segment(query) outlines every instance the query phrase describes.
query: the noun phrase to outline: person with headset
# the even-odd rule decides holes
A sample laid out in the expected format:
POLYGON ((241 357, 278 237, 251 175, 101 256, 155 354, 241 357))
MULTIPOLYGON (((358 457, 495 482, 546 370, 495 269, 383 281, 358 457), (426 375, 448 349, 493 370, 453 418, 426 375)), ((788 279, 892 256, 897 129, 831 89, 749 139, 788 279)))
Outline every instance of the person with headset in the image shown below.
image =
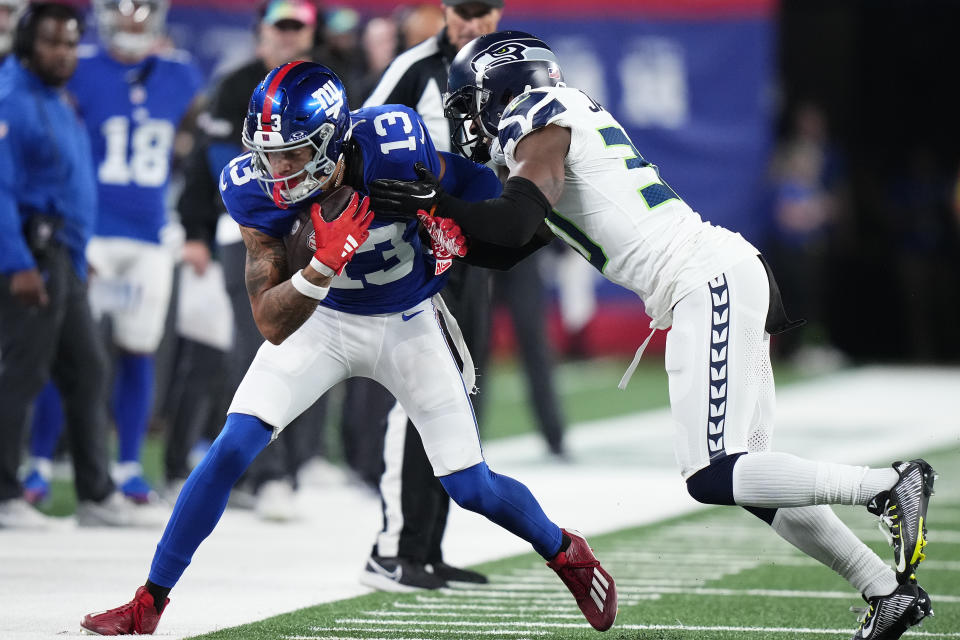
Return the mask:
MULTIPOLYGON (((156 353, 162 339, 173 282, 175 254, 163 240, 168 224, 166 200, 178 128, 192 123, 200 107, 201 73, 183 50, 163 51, 168 0, 95 0, 92 8, 100 42, 80 49, 77 70, 67 85, 89 134, 97 177, 97 209, 94 233, 85 252, 93 269, 90 281, 90 302, 95 318, 107 317, 110 321, 113 350, 113 381, 110 408, 117 435, 117 460, 112 471, 113 479, 127 498, 141 505, 156 504, 159 498, 143 475, 140 458, 153 404, 156 353)), ((51 463, 61 428, 57 393, 47 388, 42 392, 34 414, 29 471, 24 480, 27 501, 41 500, 49 489, 51 463)))
POLYGON ((19 20, 15 35, 13 53, 3 64, 0 87, 0 407, 0 527, 43 527, 50 521, 21 499, 22 488, 17 478, 28 408, 50 375, 63 393, 78 502, 77 519, 80 525, 144 525, 116 490, 108 471, 105 401, 107 358, 87 300, 85 249, 93 228, 96 205, 96 189, 88 136, 64 89, 77 67, 77 46, 83 32, 82 19, 72 7, 50 2, 34 3, 19 20))

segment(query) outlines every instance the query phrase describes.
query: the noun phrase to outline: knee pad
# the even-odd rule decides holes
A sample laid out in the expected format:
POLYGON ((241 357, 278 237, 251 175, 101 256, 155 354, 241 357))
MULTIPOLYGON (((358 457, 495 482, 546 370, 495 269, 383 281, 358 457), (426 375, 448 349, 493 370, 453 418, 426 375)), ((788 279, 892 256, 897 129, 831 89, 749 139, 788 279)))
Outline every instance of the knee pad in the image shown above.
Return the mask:
POLYGON ((484 461, 470 467, 438 478, 452 500, 465 509, 476 512, 482 512, 483 497, 491 493, 487 486, 489 482, 490 470, 484 461))
POLYGON ((686 482, 688 493, 697 501, 705 504, 724 505, 735 505, 733 490, 733 471, 735 463, 745 453, 741 452, 727 456, 701 469, 688 478, 686 482))

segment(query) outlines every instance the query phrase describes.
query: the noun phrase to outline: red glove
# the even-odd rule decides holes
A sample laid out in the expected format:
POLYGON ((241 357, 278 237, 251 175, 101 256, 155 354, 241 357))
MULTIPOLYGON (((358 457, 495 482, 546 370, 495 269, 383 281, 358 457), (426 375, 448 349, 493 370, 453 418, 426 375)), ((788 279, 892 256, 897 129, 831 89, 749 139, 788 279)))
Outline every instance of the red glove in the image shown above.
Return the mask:
POLYGON ((374 212, 368 211, 369 199, 365 196, 361 202, 359 194, 354 193, 350 202, 341 214, 331 222, 324 221, 321 215, 321 206, 315 202, 311 207, 310 213, 314 229, 316 249, 310 266, 323 275, 339 275, 358 249, 369 236, 368 228, 374 218, 374 212))
POLYGON ((467 241, 459 226, 451 218, 442 218, 429 215, 425 210, 419 210, 417 216, 431 238, 431 249, 436 260, 435 275, 439 275, 448 269, 452 263, 452 257, 463 257, 468 253, 467 241))

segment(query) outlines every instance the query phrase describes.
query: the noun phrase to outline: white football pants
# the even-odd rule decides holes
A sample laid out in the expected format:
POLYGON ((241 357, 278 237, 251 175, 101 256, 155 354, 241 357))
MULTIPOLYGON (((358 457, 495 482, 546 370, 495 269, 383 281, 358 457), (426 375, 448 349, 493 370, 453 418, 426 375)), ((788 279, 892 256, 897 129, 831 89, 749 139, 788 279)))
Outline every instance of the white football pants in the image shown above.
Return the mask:
POLYGON ((675 453, 685 479, 717 458, 739 452, 769 451, 774 422, 775 392, 769 353, 769 336, 764 329, 769 301, 769 285, 765 269, 756 256, 738 263, 719 276, 682 298, 673 309, 673 326, 667 334, 665 364, 668 375, 671 411, 675 428, 675 453))
POLYGON ((95 271, 90 280, 89 290, 90 304, 95 317, 110 315, 113 325, 113 339, 118 346, 132 353, 152 354, 156 351, 163 335, 173 282, 174 259, 170 248, 160 244, 122 237, 95 237, 90 240, 86 252, 88 261, 95 271))
POLYGON ((321 305, 303 325, 280 345, 263 344, 237 390, 228 412, 254 415, 274 427, 274 438, 296 417, 336 383, 353 376, 368 377, 380 382, 400 403, 418 430, 435 475, 442 476, 473 466, 483 460, 476 422, 465 384, 439 323, 437 307, 430 298, 401 313, 364 316, 335 311, 321 305))

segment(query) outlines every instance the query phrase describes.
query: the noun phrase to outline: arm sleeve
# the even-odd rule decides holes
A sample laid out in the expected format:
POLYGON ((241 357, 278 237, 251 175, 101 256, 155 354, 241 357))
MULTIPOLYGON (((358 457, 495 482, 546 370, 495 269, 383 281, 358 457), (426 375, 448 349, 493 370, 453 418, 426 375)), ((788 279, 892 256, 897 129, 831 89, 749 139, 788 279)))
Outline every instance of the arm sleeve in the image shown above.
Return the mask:
POLYGON ((23 236, 22 225, 15 188, 18 183, 17 160, 15 133, 11 128, 6 135, 0 138, 0 273, 8 274, 33 268, 36 264, 23 236))
POLYGON ((436 215, 454 219, 466 235, 477 240, 501 246, 517 248, 525 246, 537 232, 551 209, 549 201, 534 183, 524 178, 512 177, 505 183, 501 196, 479 202, 468 202, 448 194, 441 196, 436 215))
POLYGON ((188 156, 184 173, 185 177, 184 186, 177 203, 177 209, 188 240, 201 240, 212 246, 220 210, 218 203, 220 199, 216 179, 212 176, 203 147, 197 146, 188 156))
POLYGON ((523 246, 514 248, 504 247, 470 238, 468 255, 458 260, 475 266, 504 271, 508 270, 534 252, 550 243, 554 237, 548 226, 544 222, 530 241, 523 246))

